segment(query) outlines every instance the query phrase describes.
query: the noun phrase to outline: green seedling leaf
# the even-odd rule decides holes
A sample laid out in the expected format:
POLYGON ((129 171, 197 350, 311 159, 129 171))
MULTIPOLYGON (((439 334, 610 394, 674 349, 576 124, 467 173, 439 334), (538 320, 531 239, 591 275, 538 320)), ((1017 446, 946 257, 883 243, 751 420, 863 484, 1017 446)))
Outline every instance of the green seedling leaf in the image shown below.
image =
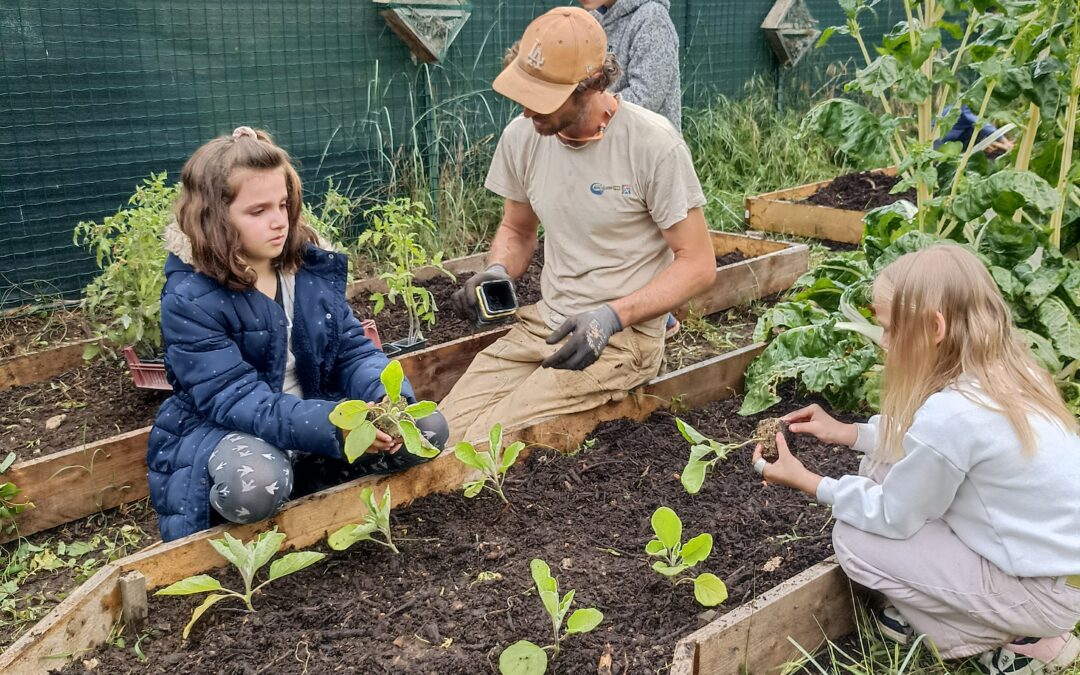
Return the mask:
POLYGON ((377 430, 374 424, 370 421, 366 421, 350 432, 346 439, 344 450, 346 458, 350 464, 355 461, 360 457, 369 449, 376 438, 377 430))
POLYGON ((222 589, 220 582, 212 576, 201 574, 183 579, 155 592, 155 596, 180 596, 213 591, 222 589))
POLYGON ((704 606, 709 607, 717 606, 725 601, 729 595, 725 583, 714 575, 710 573, 704 573, 695 578, 694 583, 694 591, 696 600, 704 606))
POLYGON ((482 491, 485 484, 485 480, 478 480, 464 483, 464 491, 463 493, 466 498, 473 498, 479 495, 482 491))
POLYGON ((203 602, 193 611, 191 619, 184 628, 182 635, 182 639, 188 639, 190 632, 194 625, 203 614, 219 601, 230 596, 222 594, 211 594, 205 598, 203 602))
POLYGON ((329 415, 329 420, 334 426, 351 431, 355 429, 366 421, 370 406, 367 402, 360 400, 348 400, 338 404, 329 415))
POLYGON ((667 549, 661 541, 657 539, 653 539, 648 542, 646 546, 646 551, 648 555, 653 555, 653 556, 666 554, 667 549))
POLYGON ((280 549, 286 538, 285 534, 277 531, 276 528, 268 532, 262 533, 258 538, 255 544, 252 556, 252 568, 255 570, 262 568, 280 549))
POLYGON ((698 494, 702 487, 708 471, 713 462, 703 458, 712 453, 712 447, 703 445, 697 445, 691 448, 690 459, 680 475, 680 481, 687 493, 693 495, 698 494))
POLYGON ((326 557, 324 553, 308 551, 295 552, 290 553, 274 561, 270 567, 268 580, 272 581, 299 571, 320 561, 326 557))
POLYGON ((658 561, 653 563, 652 568, 655 571, 665 576, 670 577, 676 576, 688 568, 690 566, 684 564, 672 566, 660 561, 658 561))
POLYGON ((545 651, 531 642, 522 640, 515 643, 503 651, 499 660, 500 675, 544 675, 547 669, 548 659, 545 651))
POLYGON ((328 537, 327 542, 331 549, 338 551, 342 551, 347 549, 356 543, 363 540, 371 539, 371 535, 376 531, 374 524, 350 524, 338 529, 328 537))
POLYGON ((440 454, 440 451, 429 444, 424 440, 418 428, 411 422, 407 420, 399 420, 398 425, 406 450, 412 454, 425 458, 431 458, 440 454))
POLYGON ((503 427, 500 423, 496 423, 491 429, 489 433, 489 448, 492 453, 497 452, 502 446, 503 427))
POLYGON ((224 533, 223 539, 211 540, 209 542, 212 547, 224 558, 242 571, 249 566, 251 557, 249 551, 245 548, 241 542, 233 537, 228 533, 224 533))
POLYGON ((603 620, 603 613, 594 608, 584 608, 576 610, 567 621, 566 633, 569 635, 589 632, 596 628, 603 620))
POLYGON ((557 592, 545 590, 541 590, 539 593, 540 598, 549 616, 552 617, 553 621, 557 622, 559 615, 559 606, 560 608, 559 598, 557 592))
POLYGON ((504 473, 515 464, 526 444, 519 440, 504 450, 502 462, 499 468, 500 473, 504 473))
POLYGON ((682 531, 682 525, 681 521, 674 511, 667 507, 659 507, 652 516, 651 521, 652 527, 658 538, 668 550, 673 549, 680 543, 682 531))
POLYGON ((703 561, 710 555, 713 545, 713 539, 711 534, 703 533, 686 542, 681 551, 682 561, 687 565, 692 566, 703 561))
POLYGON ((16 453, 12 452, 5 457, 3 461, 0 461, 0 474, 5 472, 14 464, 16 457, 16 453))
POLYGON ((676 418, 676 424, 681 434, 687 441, 693 445, 707 444, 709 440, 708 438, 701 434, 693 427, 679 418, 676 418))
POLYGON ((373 489, 369 487, 361 488, 360 498, 361 500, 367 508, 369 514, 374 515, 379 510, 380 506, 375 500, 373 489))
POLYGON ((391 402, 395 402, 401 397, 401 390, 404 379, 404 375, 402 367, 399 361, 394 360, 389 362, 380 375, 380 379, 386 392, 388 398, 391 402))
POLYGON ((457 443, 454 450, 455 457, 464 464, 472 468, 479 470, 483 470, 484 466, 480 460, 477 452, 474 446, 470 443, 462 441, 457 443))
POLYGON ((406 407, 404 412, 416 419, 420 419, 428 416, 436 412, 437 408, 437 404, 431 401, 420 401, 406 407))
POLYGON ((575 590, 569 590, 564 596, 558 607, 558 613, 557 617, 560 623, 568 611, 575 595, 575 590))
POLYGON ((531 575, 539 591, 546 591, 557 592, 557 583, 550 573, 550 569, 546 562, 541 559, 533 559, 530 564, 531 575))

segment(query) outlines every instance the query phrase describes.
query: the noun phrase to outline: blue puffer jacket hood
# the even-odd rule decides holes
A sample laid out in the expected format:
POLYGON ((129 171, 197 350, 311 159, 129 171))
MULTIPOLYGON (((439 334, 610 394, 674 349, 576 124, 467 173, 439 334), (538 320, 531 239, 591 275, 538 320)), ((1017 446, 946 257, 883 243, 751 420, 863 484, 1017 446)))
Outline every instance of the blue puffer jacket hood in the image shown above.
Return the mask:
MULTIPOLYGON (((327 419, 336 402, 345 399, 379 400, 386 394, 378 377, 389 360, 367 337, 345 299, 347 256, 313 246, 308 247, 295 277, 294 315, 292 319, 292 350, 304 399, 282 393, 288 345, 287 316, 280 305, 257 290, 230 291, 192 267, 190 243, 175 224, 166 230, 166 282, 162 292, 161 311, 166 371, 174 392, 161 406, 150 435, 147 458, 151 499, 158 513, 162 539, 168 541, 205 529, 212 524, 209 502, 210 478, 207 464, 210 453, 225 434, 235 432, 256 436, 279 448, 335 458, 343 456, 339 432, 327 419)), ((413 392, 406 382, 402 392, 412 400, 413 392)))

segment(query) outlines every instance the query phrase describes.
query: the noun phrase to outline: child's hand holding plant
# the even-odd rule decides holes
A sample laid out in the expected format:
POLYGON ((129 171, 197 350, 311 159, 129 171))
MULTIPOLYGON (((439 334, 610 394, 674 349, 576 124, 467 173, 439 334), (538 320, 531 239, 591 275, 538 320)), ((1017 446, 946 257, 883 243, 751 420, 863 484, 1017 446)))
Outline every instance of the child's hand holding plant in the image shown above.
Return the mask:
POLYGON ((841 422, 832 417, 817 404, 813 404, 787 414, 780 419, 788 425, 788 429, 793 433, 802 433, 809 434, 823 442, 834 445, 853 446, 857 439, 857 429, 855 425, 841 422))
POLYGON ((782 485, 800 490, 811 496, 816 496, 817 488, 822 479, 821 476, 807 469, 790 451, 783 433, 776 433, 776 447, 779 457, 775 462, 769 463, 761 456, 765 446, 758 444, 753 454, 753 467, 764 478, 767 483, 782 485))

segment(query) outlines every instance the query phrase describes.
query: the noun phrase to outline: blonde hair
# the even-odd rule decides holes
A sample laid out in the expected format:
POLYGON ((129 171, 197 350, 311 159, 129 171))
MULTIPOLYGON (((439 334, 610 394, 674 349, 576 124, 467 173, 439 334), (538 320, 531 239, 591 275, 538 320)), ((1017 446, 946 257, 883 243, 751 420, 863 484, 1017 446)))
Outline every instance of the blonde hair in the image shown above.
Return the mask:
POLYGON ((983 263, 972 253, 959 246, 945 244, 904 255, 881 271, 874 282, 875 294, 890 303, 890 344, 885 363, 882 402, 882 432, 877 461, 894 462, 904 456, 902 441, 916 413, 927 399, 965 375, 978 382, 979 394, 959 390, 978 404, 1005 415, 1019 438, 1022 452, 1030 457, 1037 449, 1031 414, 1062 423, 1064 428, 1076 433, 1078 425, 1062 398, 1051 376, 1036 361, 1015 333, 1009 308, 983 263), (936 341, 938 311, 944 318, 945 334, 941 342, 936 341))

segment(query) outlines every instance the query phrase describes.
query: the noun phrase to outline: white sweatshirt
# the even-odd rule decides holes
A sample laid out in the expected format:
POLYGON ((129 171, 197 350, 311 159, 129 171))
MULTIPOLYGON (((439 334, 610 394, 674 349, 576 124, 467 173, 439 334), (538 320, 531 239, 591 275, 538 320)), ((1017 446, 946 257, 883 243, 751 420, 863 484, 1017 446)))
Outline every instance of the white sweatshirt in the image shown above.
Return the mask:
MULTIPOLYGON (((865 477, 849 475, 839 479, 823 478, 817 490, 817 500, 832 505, 834 517, 864 531, 895 539, 908 539, 929 520, 942 518, 968 547, 1009 574, 1020 578, 1080 574, 1080 437, 1041 416, 1031 416, 1039 450, 1031 458, 1023 456, 1018 438, 1004 415, 972 402, 953 386, 931 396, 915 414, 914 421, 903 440, 905 457, 892 466, 881 485, 865 477)), ((855 450, 872 454, 878 443, 879 419, 877 415, 859 426, 855 450)))

